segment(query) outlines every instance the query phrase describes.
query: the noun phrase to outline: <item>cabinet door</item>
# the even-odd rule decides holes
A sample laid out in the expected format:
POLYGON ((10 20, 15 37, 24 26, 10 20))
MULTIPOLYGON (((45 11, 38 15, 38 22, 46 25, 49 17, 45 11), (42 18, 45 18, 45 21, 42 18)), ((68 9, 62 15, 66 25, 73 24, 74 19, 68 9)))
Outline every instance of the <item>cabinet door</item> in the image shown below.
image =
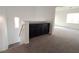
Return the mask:
POLYGON ((48 34, 49 32, 49 23, 46 23, 42 24, 42 34, 48 34))
POLYGON ((30 24, 29 29, 29 34, 30 38, 41 35, 41 25, 39 24, 30 24))
POLYGON ((34 36, 35 36, 35 28, 34 30, 35 26, 31 24, 29 26, 29 36, 30 38, 34 36))

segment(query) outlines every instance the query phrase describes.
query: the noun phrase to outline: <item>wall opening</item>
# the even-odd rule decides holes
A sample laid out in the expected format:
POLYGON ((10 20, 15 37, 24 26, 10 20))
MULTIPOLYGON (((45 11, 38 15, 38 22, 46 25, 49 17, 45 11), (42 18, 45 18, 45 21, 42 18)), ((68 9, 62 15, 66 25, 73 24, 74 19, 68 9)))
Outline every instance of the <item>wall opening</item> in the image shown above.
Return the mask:
POLYGON ((20 25, 20 18, 18 17, 14 17, 15 28, 18 29, 20 25))

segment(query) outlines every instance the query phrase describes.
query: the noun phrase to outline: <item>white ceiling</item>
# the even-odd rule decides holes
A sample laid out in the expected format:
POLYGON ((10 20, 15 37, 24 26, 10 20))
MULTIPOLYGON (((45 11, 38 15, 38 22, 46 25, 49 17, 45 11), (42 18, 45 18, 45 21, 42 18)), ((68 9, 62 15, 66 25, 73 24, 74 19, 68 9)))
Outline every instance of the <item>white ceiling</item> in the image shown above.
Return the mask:
POLYGON ((74 9, 78 9, 79 7, 79 6, 59 6, 61 7, 56 7, 57 12, 58 11, 67 10, 74 9))

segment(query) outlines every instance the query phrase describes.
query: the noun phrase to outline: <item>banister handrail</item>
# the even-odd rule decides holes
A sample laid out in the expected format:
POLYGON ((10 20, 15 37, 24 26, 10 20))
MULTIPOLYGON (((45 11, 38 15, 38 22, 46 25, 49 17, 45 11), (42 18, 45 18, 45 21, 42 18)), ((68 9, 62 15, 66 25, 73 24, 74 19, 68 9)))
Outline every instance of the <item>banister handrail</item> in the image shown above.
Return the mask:
POLYGON ((19 37, 21 33, 24 25, 24 23, 21 27, 19 35, 19 37))

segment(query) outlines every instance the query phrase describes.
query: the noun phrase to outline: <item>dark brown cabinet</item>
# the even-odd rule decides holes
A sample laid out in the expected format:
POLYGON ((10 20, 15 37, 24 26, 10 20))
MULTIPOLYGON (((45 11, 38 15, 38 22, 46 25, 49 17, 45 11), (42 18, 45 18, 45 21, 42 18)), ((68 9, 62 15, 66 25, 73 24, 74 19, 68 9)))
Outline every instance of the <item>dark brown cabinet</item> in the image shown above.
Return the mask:
POLYGON ((29 24, 29 36, 30 38, 35 37, 41 35, 48 34, 49 33, 49 29, 50 25, 49 23, 39 23, 37 24, 29 24))

